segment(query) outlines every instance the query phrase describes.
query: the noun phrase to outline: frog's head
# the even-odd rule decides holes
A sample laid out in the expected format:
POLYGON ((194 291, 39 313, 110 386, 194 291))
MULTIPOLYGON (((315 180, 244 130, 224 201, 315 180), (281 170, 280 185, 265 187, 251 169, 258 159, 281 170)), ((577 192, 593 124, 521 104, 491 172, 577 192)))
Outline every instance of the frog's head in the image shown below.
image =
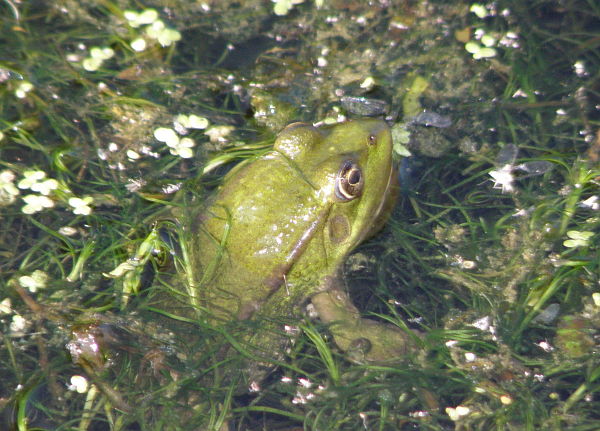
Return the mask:
POLYGON ((323 234, 321 244, 311 244, 304 252, 310 260, 311 253, 325 254, 330 269, 338 267, 346 255, 363 240, 380 228, 387 217, 393 196, 392 189, 396 178, 392 166, 392 142, 390 130, 384 121, 374 119, 361 119, 321 128, 301 123, 291 124, 280 133, 275 144, 275 149, 290 161, 298 170, 297 181, 306 182, 306 193, 312 193, 321 210, 319 220, 314 221, 323 234))

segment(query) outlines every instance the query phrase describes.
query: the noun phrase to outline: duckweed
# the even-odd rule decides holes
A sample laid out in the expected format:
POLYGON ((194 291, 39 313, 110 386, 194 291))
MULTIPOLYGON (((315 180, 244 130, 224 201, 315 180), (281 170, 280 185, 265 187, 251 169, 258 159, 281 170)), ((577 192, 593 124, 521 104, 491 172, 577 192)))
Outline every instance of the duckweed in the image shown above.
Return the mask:
POLYGON ((600 10, 589 2, 427 2, 281 2, 247 1, 147 3, 118 0, 109 2, 1 2, 0 61, 0 404, 2 429, 223 429, 225 421, 238 429, 460 429, 581 430, 597 428, 600 307, 598 234, 600 141, 597 92, 600 67, 596 39, 600 10), (174 314, 164 306, 172 279, 187 262, 184 231, 177 222, 184 208, 199 208, 235 162, 257 156, 271 146, 275 127, 291 121, 334 122, 354 116, 342 104, 342 97, 383 102, 377 114, 393 125, 402 189, 387 227, 353 254, 344 270, 350 293, 366 315, 423 333, 418 350, 386 367, 353 363, 333 346, 326 328, 317 321, 287 322, 281 330, 298 335, 290 350, 253 360, 271 371, 266 380, 247 382, 252 391, 240 393, 232 371, 248 360, 249 350, 235 337, 244 321, 218 327, 174 314), (443 127, 410 120, 424 112, 446 120, 443 127), (224 359, 220 352, 231 344, 239 354, 224 359), (504 147, 515 156, 498 161, 504 147))

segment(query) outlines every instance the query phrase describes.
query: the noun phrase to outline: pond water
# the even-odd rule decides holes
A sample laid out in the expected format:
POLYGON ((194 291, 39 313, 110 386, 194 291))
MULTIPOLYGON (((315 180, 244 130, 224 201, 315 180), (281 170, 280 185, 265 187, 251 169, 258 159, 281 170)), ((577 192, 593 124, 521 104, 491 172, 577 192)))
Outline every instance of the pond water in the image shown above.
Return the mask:
MULTIPOLYGON (((3 1, 0 10, 0 429, 62 430, 333 429, 360 430, 596 429, 598 419, 600 294, 598 245, 600 160, 599 35, 600 7, 593 2, 522 2, 282 0, 133 2, 127 1, 3 1), (270 315, 217 324, 195 295, 197 284, 210 284, 187 258, 189 247, 206 247, 193 242, 188 217, 202 214, 224 177, 238 175, 237 165, 264 155, 285 125, 299 121, 321 127, 364 117, 380 118, 390 126, 393 138, 393 161, 400 187, 386 227, 351 252, 343 267, 343 287, 363 315, 413 337, 414 345, 403 356, 377 363, 365 361, 359 345, 344 353, 333 341, 331 327, 306 313, 281 320, 270 315), (293 341, 260 355, 250 348, 247 333, 273 332, 293 332, 293 341), (173 305, 182 299, 197 306, 194 313, 183 312, 173 305)), ((259 177, 252 192, 266 192, 259 177)), ((283 213, 279 207, 263 209, 262 214, 283 213)), ((227 260, 218 258, 216 266, 226 271, 227 260)), ((277 273, 285 279, 294 265, 277 273)))

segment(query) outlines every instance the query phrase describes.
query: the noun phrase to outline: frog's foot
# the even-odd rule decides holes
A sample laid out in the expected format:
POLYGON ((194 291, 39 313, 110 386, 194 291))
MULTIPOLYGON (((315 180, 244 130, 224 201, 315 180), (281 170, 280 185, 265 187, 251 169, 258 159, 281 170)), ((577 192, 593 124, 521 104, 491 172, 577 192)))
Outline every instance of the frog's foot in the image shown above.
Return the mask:
POLYGON ((410 334, 393 325, 368 319, 362 317, 345 292, 338 288, 319 293, 312 297, 311 301, 322 321, 332 324, 330 328, 336 343, 341 349, 350 353, 357 362, 373 362, 378 363, 399 361, 411 350, 416 349, 415 338, 418 334, 410 334))

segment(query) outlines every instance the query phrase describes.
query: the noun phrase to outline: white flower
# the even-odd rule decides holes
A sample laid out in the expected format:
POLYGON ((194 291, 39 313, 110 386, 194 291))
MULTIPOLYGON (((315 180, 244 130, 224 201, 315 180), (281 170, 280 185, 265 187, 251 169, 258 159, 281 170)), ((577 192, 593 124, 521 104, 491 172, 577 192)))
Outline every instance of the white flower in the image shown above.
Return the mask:
POLYGON ((574 63, 573 67, 575 72, 578 77, 583 77, 587 75, 588 74, 585 67, 585 63, 582 61, 578 61, 574 63))
POLYGON ((125 12, 124 10, 124 14, 125 20, 126 18, 128 22, 131 27, 139 27, 141 24, 138 23, 139 17, 139 13, 131 10, 126 10, 125 12))
POLYGON ((92 208, 88 205, 93 202, 93 198, 89 196, 85 196, 87 197, 81 198, 75 197, 69 198, 68 203, 73 209, 73 214, 88 215, 92 212, 92 208))
POLYGON ((94 71, 98 70, 104 61, 113 57, 115 53, 113 49, 109 47, 92 47, 90 50, 90 56, 85 58, 82 62, 82 66, 85 70, 90 71, 94 71))
MULTIPOLYGON (((600 205, 598 201, 599 200, 598 196, 595 196, 595 195, 579 203, 579 206, 586 208, 588 208, 594 210, 598 210, 600 207, 600 205)), ((0 181, 0 188, 1 186, 1 179, 0 181)))
POLYGON ((475 3, 476 4, 472 4, 469 10, 469 11, 474 13, 478 18, 482 19, 489 15, 488 11, 485 6, 475 3))
POLYGON ((141 38, 137 38, 130 43, 131 48, 135 51, 138 52, 144 51, 146 49, 147 45, 146 41, 143 38, 139 37, 141 38))
POLYGON ((131 160, 136 160, 140 158, 141 157, 140 154, 133 150, 129 149, 126 153, 127 157, 131 160))
POLYGON ((51 191, 57 189, 59 184, 55 179, 48 179, 41 181, 46 177, 46 173, 43 171, 36 171, 30 170, 24 172, 24 177, 18 184, 19 189, 30 189, 33 191, 39 192, 43 195, 47 196, 51 191))
POLYGON ((35 87, 30 82, 26 81, 22 81, 19 85, 15 91, 15 96, 18 98, 25 98, 28 92, 32 90, 35 87))
POLYGON ((368 76, 360 85, 361 88, 369 90, 373 88, 375 84, 375 80, 372 76, 368 76))
MULTIPOLYGON (((180 139, 173 129, 161 127, 156 129, 154 133, 155 138, 160 141, 165 143, 169 148, 171 154, 179 156, 183 158, 189 158, 193 157, 193 153, 192 148, 196 145, 193 139, 186 137, 180 139)), ((189 123, 189 118, 182 119, 183 121, 189 123)))
POLYGON ((109 59, 114 56, 114 50, 108 47, 92 47, 90 50, 90 57, 105 60, 109 59))
POLYGON ((271 0, 275 3, 274 8, 274 13, 281 16, 286 15, 293 7, 293 5, 303 3, 304 0, 271 0))
POLYGON ((14 183, 15 175, 12 171, 8 170, 0 171, 0 206, 3 206, 11 204, 16 200, 16 196, 19 195, 19 190, 15 187, 14 183))
POLYGON ((165 47, 169 46, 175 42, 181 40, 181 34, 178 30, 172 29, 167 28, 159 32, 157 39, 161 46, 165 47))
POLYGON ((58 233, 59 233, 62 235, 68 236, 72 236, 76 234, 78 232, 76 228, 69 226, 63 226, 58 229, 58 233))
POLYGON ((146 34, 149 38, 157 40, 161 46, 165 47, 169 46, 174 42, 178 42, 181 38, 181 33, 177 30, 166 27, 163 21, 159 20, 154 20, 145 30, 146 34))
POLYGON ((148 183, 145 180, 141 179, 134 179, 130 178, 128 184, 125 185, 125 188, 130 192, 135 192, 139 190, 145 185, 148 183))
POLYGON ((35 293, 39 289, 46 287, 49 276, 43 271, 39 270, 35 270, 31 275, 28 275, 19 277, 18 281, 21 287, 28 289, 30 292, 35 293))
POLYGON ((138 22, 143 25, 150 24, 154 23, 158 18, 158 12, 154 9, 146 9, 140 13, 138 17, 138 22))
POLYGON ((47 180, 40 182, 35 183, 31 185, 30 190, 38 192, 45 196, 46 196, 53 190, 54 190, 58 188, 58 183, 59 182, 54 179, 47 179, 47 180))
POLYGON ((11 299, 7 297, 0 302, 0 315, 5 314, 10 314, 12 311, 12 304, 11 299))
POLYGON ((193 114, 188 116, 188 115, 181 114, 176 117, 175 122, 187 129, 191 128, 194 129, 206 129, 209 124, 208 118, 198 116, 193 114))
POLYGON ((81 394, 86 393, 89 387, 89 385, 88 381, 84 376, 78 375, 73 375, 70 380, 70 384, 66 387, 71 391, 76 391, 76 392, 81 394))
POLYGON ((487 34, 484 34, 481 38, 481 43, 486 47, 493 47, 496 43, 496 42, 495 38, 487 34))
MULTIPOLYGON (((177 30, 166 27, 165 23, 159 19, 159 13, 154 9, 147 9, 140 13, 130 10, 125 11, 124 15, 130 26, 136 28, 146 24, 145 33, 147 37, 158 41, 161 46, 166 47, 181 39, 181 33, 177 30)), ((146 42, 141 36, 130 43, 132 49, 139 52, 144 50, 147 46, 146 42)))
POLYGON ((103 60, 99 58, 87 57, 82 62, 82 66, 85 70, 90 71, 95 71, 99 69, 103 62, 103 60))
POLYGON ((179 156, 183 158, 189 158, 193 157, 193 152, 191 148, 195 147, 195 142, 190 138, 184 137, 174 146, 170 148, 171 154, 179 156))
POLYGON ((161 20, 157 20, 147 27, 146 27, 145 31, 148 37, 152 38, 153 39, 158 39, 158 37, 161 31, 164 30, 165 26, 163 21, 161 20))
POLYGON ((490 171, 489 175, 493 178, 494 182, 493 188, 498 189, 502 189, 502 193, 509 192, 514 192, 514 181, 515 179, 512 173, 513 171, 513 165, 507 164, 501 168, 497 170, 490 171))
POLYGON ((46 172, 39 170, 36 171, 32 170, 28 170, 23 173, 24 177, 18 184, 19 189, 29 189, 40 180, 46 178, 46 172))
POLYGON ((472 54, 473 58, 477 60, 484 58, 488 58, 496 56, 497 52, 495 48, 487 46, 483 46, 478 43, 479 42, 472 41, 465 43, 465 50, 472 54))
POLYGON ((226 138, 233 130, 233 126, 228 126, 223 125, 219 126, 213 126, 204 132, 209 137, 211 142, 225 142, 226 138))
POLYGON ((594 232, 588 231, 576 231, 573 230, 565 232, 570 239, 564 241, 563 244, 565 247, 572 248, 583 246, 587 246, 589 244, 589 240, 594 236, 594 232))
POLYGON ((124 17, 127 19, 130 26, 136 28, 142 25, 152 24, 154 22, 158 19, 158 12, 154 9, 146 9, 140 13, 130 10, 126 10, 124 13, 124 17))
POLYGON ((451 407, 447 407, 445 410, 451 420, 456 421, 457 421, 462 417, 468 415, 470 412, 470 408, 469 408, 465 406, 458 406, 455 408, 451 407))
POLYGON ((9 327, 12 336, 17 336, 17 337, 25 335, 26 329, 30 326, 30 322, 29 322, 24 318, 20 315, 16 314, 13 317, 9 327))
POLYGON ((26 214, 33 214, 43 210, 45 208, 52 208, 54 205, 54 201, 47 197, 42 195, 42 196, 38 195, 30 194, 22 197, 26 204, 22 208, 22 212, 26 214))
POLYGON ((173 147, 177 145, 179 141, 179 138, 173 129, 162 127, 155 129, 154 136, 158 141, 166 143, 169 147, 173 147))

